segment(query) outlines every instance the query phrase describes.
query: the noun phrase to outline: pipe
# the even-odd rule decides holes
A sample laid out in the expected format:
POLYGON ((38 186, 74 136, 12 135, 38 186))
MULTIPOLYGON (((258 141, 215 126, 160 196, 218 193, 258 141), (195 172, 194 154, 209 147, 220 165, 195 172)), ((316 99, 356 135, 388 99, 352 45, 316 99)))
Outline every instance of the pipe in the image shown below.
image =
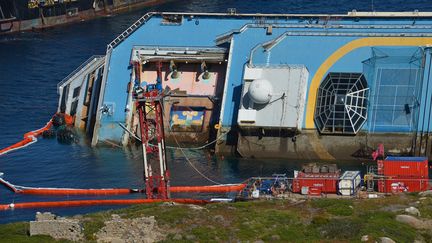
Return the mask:
POLYGON ((186 199, 117 199, 113 200, 107 199, 109 200, 84 200, 62 201, 34 202, 14 203, 0 205, 0 210, 16 209, 35 208, 41 208, 64 207, 75 207, 90 206, 113 205, 122 205, 143 204, 163 202, 171 202, 185 204, 206 204, 211 202, 206 200, 186 199))

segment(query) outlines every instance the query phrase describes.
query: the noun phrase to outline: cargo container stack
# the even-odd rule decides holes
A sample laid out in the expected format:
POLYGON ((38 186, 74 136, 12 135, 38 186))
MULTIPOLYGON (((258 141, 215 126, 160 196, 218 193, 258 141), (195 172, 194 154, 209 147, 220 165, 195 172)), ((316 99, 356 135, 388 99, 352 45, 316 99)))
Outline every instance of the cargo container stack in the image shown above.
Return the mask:
POLYGON ((388 156, 386 159, 377 161, 378 173, 381 177, 378 182, 378 191, 384 193, 414 192, 424 191, 429 189, 428 161, 428 157, 396 157, 388 156))
POLYGON ((304 166, 301 171, 296 171, 294 175, 292 190, 295 193, 300 193, 305 195, 318 196, 324 193, 337 193, 337 185, 340 175, 340 171, 335 164, 325 165, 308 164, 304 166))

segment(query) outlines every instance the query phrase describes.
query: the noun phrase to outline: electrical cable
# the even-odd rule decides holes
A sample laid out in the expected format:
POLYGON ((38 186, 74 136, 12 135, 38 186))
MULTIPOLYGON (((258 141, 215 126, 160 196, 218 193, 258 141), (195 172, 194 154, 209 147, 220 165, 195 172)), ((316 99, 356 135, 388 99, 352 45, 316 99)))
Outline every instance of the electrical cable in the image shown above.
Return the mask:
MULTIPOLYGON (((186 160, 193 169, 204 178, 210 182, 211 182, 218 185, 222 185, 222 183, 216 181, 208 177, 196 168, 190 160, 186 154, 183 149, 180 145, 175 135, 175 133, 174 135, 171 129, 171 126, 168 126, 170 133, 172 133, 173 135, 173 137, 178 147, 178 148, 181 152, 185 158, 186 160)), ((164 116, 165 112, 163 105, 162 103, 161 108, 162 112, 162 116, 164 116)))
MULTIPOLYGON (((201 146, 197 147, 187 147, 183 148, 171 146, 166 146, 167 148, 174 149, 179 149, 196 150, 200 150, 205 148, 215 143, 220 140, 220 139, 226 135, 226 133, 223 133, 214 140, 201 146)), ((125 126, 125 125, 119 122, 118 121, 119 126, 127 132, 133 137, 139 141, 141 142, 141 139, 128 129, 125 126)), ((149 142, 149 146, 155 146, 157 145, 151 144, 149 142)), ((172 132, 170 128, 170 132, 172 132)))

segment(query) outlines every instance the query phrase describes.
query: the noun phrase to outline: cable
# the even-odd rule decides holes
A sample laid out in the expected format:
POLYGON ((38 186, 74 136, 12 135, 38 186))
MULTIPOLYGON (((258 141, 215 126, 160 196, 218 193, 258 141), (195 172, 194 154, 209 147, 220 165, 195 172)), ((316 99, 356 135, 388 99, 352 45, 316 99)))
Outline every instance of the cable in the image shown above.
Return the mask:
MULTIPOLYGON (((174 149, 181 149, 196 150, 200 150, 205 148, 208 146, 213 144, 218 141, 223 137, 227 134, 226 133, 222 133, 221 135, 214 140, 201 146, 197 147, 193 147, 183 148, 171 146, 166 146, 167 148, 174 149)), ((141 142, 141 139, 128 129, 122 123, 118 122, 119 126, 127 132, 136 139, 141 142)), ((155 146, 157 145, 151 144, 149 142, 149 146, 155 146)), ((172 132, 170 128, 170 132, 172 132)))
POLYGON ((122 123, 118 122, 118 125, 132 136, 136 139, 141 142, 141 139, 138 137, 123 125, 122 123))
POLYGON ((103 142, 118 148, 122 148, 123 147, 119 145, 109 141, 105 140, 103 140, 103 142))
MULTIPOLYGON (((183 149, 180 145, 174 133, 172 132, 171 127, 172 126, 168 126, 170 133, 174 134, 173 135, 173 137, 178 147, 178 148, 181 152, 185 158, 186 160, 193 169, 204 178, 213 183, 219 185, 223 184, 219 182, 213 180, 205 175, 195 167, 191 161, 189 159, 183 149)), ((161 104, 162 116, 164 116, 165 112, 163 105, 164 104, 161 104)))

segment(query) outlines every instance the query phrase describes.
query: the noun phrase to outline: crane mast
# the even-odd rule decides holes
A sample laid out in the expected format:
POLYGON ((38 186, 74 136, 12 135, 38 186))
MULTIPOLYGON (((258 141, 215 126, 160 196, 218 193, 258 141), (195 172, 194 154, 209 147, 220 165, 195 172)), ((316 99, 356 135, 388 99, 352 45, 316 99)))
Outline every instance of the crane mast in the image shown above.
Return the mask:
POLYGON ((136 108, 139 116, 139 126, 141 137, 144 173, 145 189, 147 198, 153 198, 166 199, 170 197, 169 186, 170 175, 167 166, 164 129, 163 116, 163 104, 164 92, 162 88, 162 62, 156 62, 157 72, 156 84, 144 84, 142 88, 140 80, 141 65, 138 61, 134 63, 136 77, 133 95, 136 108), (157 155, 158 160, 149 160, 149 154, 157 155))

